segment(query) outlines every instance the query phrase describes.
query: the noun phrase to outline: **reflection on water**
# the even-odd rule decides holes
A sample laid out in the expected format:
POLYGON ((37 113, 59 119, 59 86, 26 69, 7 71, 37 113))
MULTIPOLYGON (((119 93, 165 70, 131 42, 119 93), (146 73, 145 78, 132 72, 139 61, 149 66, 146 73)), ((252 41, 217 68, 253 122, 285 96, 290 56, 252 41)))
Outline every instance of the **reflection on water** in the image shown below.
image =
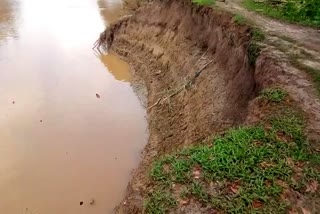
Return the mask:
POLYGON ((16 36, 15 25, 16 17, 17 19, 15 12, 16 11, 18 10, 18 2, 17 2, 13 0, 0 0, 0 46, 3 41, 4 40, 9 37, 13 37, 16 36))
POLYGON ((100 56, 100 59, 104 64, 109 72, 113 75, 115 79, 120 81, 129 82, 131 79, 131 74, 129 70, 129 65, 118 57, 112 54, 107 54, 109 55, 104 55, 100 56))
MULTIPOLYGON (((145 113, 129 84, 130 77, 127 64, 114 56, 102 56, 98 59, 91 50, 93 44, 99 34, 109 22, 108 16, 101 16, 100 6, 93 0, 0 0, 0 72, 0 191, 2 195, 0 202, 0 214, 92 214, 111 213, 113 207, 121 200, 131 172, 139 160, 139 153, 146 141, 146 122, 144 118, 145 113), (91 199, 95 199, 95 205, 90 205, 91 199), (9 39, 16 35, 20 35, 13 40, 9 39), (80 207, 80 200, 85 203, 80 207), (100 94, 99 100, 95 94, 100 94)), ((110 5, 122 5, 120 0, 109 1, 104 4, 109 6, 108 12, 114 11, 110 5)))

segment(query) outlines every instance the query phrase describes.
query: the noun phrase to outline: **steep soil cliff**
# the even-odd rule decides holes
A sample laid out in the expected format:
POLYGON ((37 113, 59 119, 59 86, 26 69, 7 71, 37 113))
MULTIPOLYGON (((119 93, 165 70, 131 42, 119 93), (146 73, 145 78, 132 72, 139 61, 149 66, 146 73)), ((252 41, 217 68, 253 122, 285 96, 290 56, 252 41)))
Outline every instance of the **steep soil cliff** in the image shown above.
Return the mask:
MULTIPOLYGON (((143 158, 138 168, 134 172, 124 202, 116 209, 120 213, 143 213, 143 199, 153 188, 152 183, 149 178, 149 171, 153 160, 160 156, 191 144, 196 144, 215 134, 220 133, 231 127, 236 127, 242 124, 252 124, 259 120, 261 115, 259 105, 254 100, 261 90, 272 85, 282 86, 288 90, 294 101, 299 102, 300 107, 306 111, 306 116, 310 123, 308 131, 317 139, 319 131, 319 102, 315 98, 316 94, 307 79, 302 81, 303 75, 277 59, 276 51, 260 44, 256 41, 254 29, 246 25, 239 24, 235 22, 232 14, 216 9, 195 6, 186 0, 179 0, 173 1, 164 0, 153 2, 145 5, 136 10, 133 15, 125 17, 108 28, 105 33, 108 47, 124 58, 131 64, 134 75, 136 79, 143 82, 148 92, 147 97, 149 133, 149 142, 143 153, 143 158)), ((178 211, 182 213, 198 213, 191 208, 190 212, 178 211)), ((193 209, 200 209, 195 205, 193 209)), ((208 211, 203 210, 199 213, 208 211)))

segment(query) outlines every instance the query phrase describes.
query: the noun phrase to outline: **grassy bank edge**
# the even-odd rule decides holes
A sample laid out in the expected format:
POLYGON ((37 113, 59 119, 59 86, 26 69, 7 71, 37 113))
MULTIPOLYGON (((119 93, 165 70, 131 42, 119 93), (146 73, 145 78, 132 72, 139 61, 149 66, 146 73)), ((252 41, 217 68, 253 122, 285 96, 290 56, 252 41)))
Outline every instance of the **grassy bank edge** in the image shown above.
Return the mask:
POLYGON ((298 192, 302 195, 311 195, 315 193, 320 179, 320 172, 312 166, 319 164, 320 155, 309 150, 308 143, 304 134, 305 122, 301 113, 287 104, 290 99, 285 91, 279 88, 271 88, 262 91, 257 100, 272 108, 272 113, 265 118, 260 123, 249 126, 244 126, 228 130, 222 136, 215 136, 208 142, 178 150, 176 153, 167 155, 154 162, 150 175, 153 187, 145 201, 145 213, 166 213, 171 210, 195 201, 218 212, 235 213, 285 213, 289 210, 298 210, 303 207, 296 207, 290 199, 289 195, 298 192))
POLYGON ((291 23, 303 25, 318 28, 320 28, 320 20, 316 21, 311 18, 302 17, 291 15, 284 15, 283 11, 278 7, 274 6, 273 7, 266 4, 262 2, 256 2, 253 0, 244 0, 243 2, 243 6, 248 9, 262 14, 283 21, 291 23))

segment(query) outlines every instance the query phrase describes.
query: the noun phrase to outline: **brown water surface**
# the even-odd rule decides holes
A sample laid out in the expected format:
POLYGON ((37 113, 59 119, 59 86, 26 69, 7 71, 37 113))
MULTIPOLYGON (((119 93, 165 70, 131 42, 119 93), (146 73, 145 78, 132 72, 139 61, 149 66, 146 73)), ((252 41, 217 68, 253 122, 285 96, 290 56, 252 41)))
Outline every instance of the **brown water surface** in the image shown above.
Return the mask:
POLYGON ((121 0, 107 0, 103 1, 87 0, 0 0, 0 194, 0 214, 92 214, 111 213, 114 206, 121 200, 131 172, 139 160, 139 153, 146 142, 146 128, 145 113, 128 82, 131 78, 128 65, 113 55, 97 57, 91 49, 92 45, 105 25, 119 17, 121 10, 121 0), (80 200, 85 203, 80 206, 80 200), (90 206, 92 200, 96 202, 90 206))

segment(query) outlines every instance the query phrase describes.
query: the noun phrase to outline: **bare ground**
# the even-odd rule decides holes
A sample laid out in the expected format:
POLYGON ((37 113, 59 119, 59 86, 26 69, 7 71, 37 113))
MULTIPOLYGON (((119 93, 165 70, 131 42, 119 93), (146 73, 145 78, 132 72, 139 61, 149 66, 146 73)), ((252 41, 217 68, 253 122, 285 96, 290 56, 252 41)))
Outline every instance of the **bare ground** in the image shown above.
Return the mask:
MULTIPOLYGON (((143 213, 143 199, 152 188, 148 173, 153 160, 162 155, 188 145, 194 144, 212 135, 242 124, 249 124, 259 120, 260 111, 254 99, 262 89, 272 86, 278 86, 286 89, 297 105, 304 110, 308 122, 307 133, 315 148, 319 149, 320 129, 320 104, 318 95, 308 74, 294 67, 285 51, 297 51, 303 59, 303 49, 312 55, 311 64, 318 63, 320 47, 320 39, 316 30, 284 24, 267 18, 258 16, 239 7, 237 2, 219 3, 221 9, 201 8, 191 5, 189 1, 181 0, 174 1, 162 0, 147 4, 139 8, 130 16, 124 18, 107 29, 106 34, 108 46, 130 63, 136 79, 143 82, 146 87, 148 94, 147 106, 150 138, 149 142, 143 153, 143 159, 138 168, 134 171, 132 179, 128 187, 126 197, 121 205, 117 209, 117 213, 143 213), (235 23, 232 15, 224 10, 243 14, 247 17, 255 20, 257 25, 266 30, 269 35, 263 44, 264 48, 261 52, 254 65, 250 64, 248 58, 248 47, 252 38, 252 32, 251 27, 235 23), (200 75, 189 84, 189 80, 201 69, 200 75), (203 66, 212 61, 209 65, 202 70, 203 66), (279 45, 286 47, 279 50, 279 45), (293 41, 299 41, 298 45, 293 41)), ((196 204, 186 209, 181 209, 178 213, 203 213, 208 212, 196 204)))

